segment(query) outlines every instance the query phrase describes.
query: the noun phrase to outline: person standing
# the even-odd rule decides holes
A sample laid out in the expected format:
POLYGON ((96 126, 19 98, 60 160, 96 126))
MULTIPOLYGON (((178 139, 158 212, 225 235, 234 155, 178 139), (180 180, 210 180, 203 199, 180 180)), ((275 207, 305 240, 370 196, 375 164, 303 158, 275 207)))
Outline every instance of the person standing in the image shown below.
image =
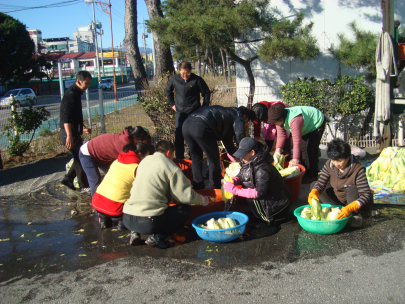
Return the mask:
POLYGON ((271 107, 268 112, 268 118, 267 123, 277 125, 277 140, 275 154, 281 154, 286 138, 286 131, 291 132, 293 143, 293 158, 289 163, 289 167, 296 166, 300 161, 306 170, 303 178, 302 183, 307 184, 317 179, 318 173, 318 151, 321 139, 325 129, 325 118, 323 113, 314 107, 306 106, 296 106, 288 108, 278 104, 271 107))
POLYGON ((184 159, 184 138, 182 132, 182 127, 184 122, 192 112, 201 107, 200 94, 203 96, 203 106, 208 106, 210 102, 210 91, 203 78, 191 73, 191 64, 188 62, 181 62, 179 68, 180 74, 173 76, 169 81, 166 88, 166 93, 168 100, 168 102, 172 108, 176 112, 175 121, 175 141, 174 143, 175 147, 176 159, 184 159))
POLYGON ((238 144, 245 136, 245 124, 250 120, 255 118, 254 112, 242 106, 238 108, 234 107, 224 107, 216 105, 214 106, 204 106, 192 113, 183 125, 183 135, 189 147, 192 160, 192 166, 193 178, 192 183, 194 190, 200 190, 205 188, 202 172, 203 151, 206 155, 208 160, 209 172, 209 179, 208 188, 213 189, 221 189, 221 174, 219 150, 217 141, 222 141, 228 154, 233 154, 236 150, 233 142, 234 138, 238 144))
POLYGON ((60 108, 60 139, 73 156, 74 161, 70 169, 60 183, 75 191, 76 189, 73 184, 73 180, 77 175, 80 188, 80 193, 86 193, 90 194, 90 190, 86 175, 81 165, 79 158, 79 150, 83 143, 81 136, 83 132, 90 135, 92 130, 84 125, 83 118, 81 96, 90 86, 92 77, 88 71, 79 71, 76 75, 76 80, 74 84, 68 88, 63 97, 60 108))

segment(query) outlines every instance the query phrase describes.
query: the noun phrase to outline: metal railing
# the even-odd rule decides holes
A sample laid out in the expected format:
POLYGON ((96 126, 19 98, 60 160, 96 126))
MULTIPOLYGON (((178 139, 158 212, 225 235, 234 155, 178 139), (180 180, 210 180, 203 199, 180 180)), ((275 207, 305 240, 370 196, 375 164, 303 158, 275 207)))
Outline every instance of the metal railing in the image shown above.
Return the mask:
MULTIPOLYGON (((132 87, 122 90, 118 90, 118 101, 114 102, 114 91, 103 91, 103 100, 105 123, 105 131, 108 133, 119 133, 127 126, 131 125, 133 126, 140 125, 148 128, 154 141, 159 140, 154 131, 154 125, 152 121, 138 102, 137 93, 132 87)), ((336 137, 343 138, 348 142, 363 147, 370 147, 379 144, 373 138, 373 116, 368 114, 368 111, 364 111, 356 116, 346 117, 338 127, 338 120, 331 121, 326 129, 321 143, 326 143, 333 139, 336 131, 336 137)), ((35 133, 36 143, 34 144, 36 153, 46 152, 47 146, 44 142, 49 135, 53 134, 55 138, 59 135, 60 95, 52 96, 37 96, 37 104, 33 107, 44 106, 50 112, 51 117, 38 128, 35 133)), ((249 93, 249 87, 230 87, 223 85, 213 90, 212 97, 212 104, 217 104, 225 106, 239 106, 247 104, 249 93)), ((83 114, 87 126, 88 114, 89 111, 93 133, 90 138, 101 134, 101 124, 98 92, 94 90, 89 93, 89 110, 87 110, 86 95, 82 95, 83 114)), ((282 100, 282 95, 279 87, 255 87, 254 103, 264 100, 271 101, 282 100)), ((392 145, 398 145, 398 132, 400 116, 394 114, 393 121, 393 130, 394 136, 392 141, 392 145)), ((0 110, 0 129, 3 130, 3 126, 7 124, 7 120, 11 114, 10 108, 0 110)), ((0 134, 0 149, 7 149, 9 144, 4 133, 0 134)), ((64 149, 61 143, 55 139, 55 145, 59 145, 61 150, 64 149)), ((29 135, 21 138, 21 140, 28 140, 29 135)), ((17 111, 21 111, 23 107, 17 107, 17 111)))

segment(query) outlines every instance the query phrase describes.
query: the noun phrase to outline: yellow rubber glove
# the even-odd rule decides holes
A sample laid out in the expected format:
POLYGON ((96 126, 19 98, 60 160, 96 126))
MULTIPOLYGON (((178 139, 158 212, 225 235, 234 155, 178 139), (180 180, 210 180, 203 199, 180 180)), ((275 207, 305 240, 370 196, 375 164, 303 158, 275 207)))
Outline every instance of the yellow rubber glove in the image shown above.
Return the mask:
POLYGON ((353 202, 341 209, 341 213, 338 215, 337 219, 340 219, 348 217, 350 214, 351 213, 358 210, 360 207, 359 203, 357 201, 353 201, 353 202))
POLYGON ((308 202, 312 207, 312 200, 313 198, 319 201, 319 196, 320 194, 318 190, 314 188, 315 189, 312 189, 308 197, 308 202))

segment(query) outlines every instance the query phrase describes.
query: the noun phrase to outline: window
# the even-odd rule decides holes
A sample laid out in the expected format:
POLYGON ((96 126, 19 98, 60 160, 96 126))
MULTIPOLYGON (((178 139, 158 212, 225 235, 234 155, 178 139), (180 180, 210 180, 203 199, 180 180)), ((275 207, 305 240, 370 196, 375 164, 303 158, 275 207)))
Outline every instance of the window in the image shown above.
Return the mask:
POLYGON ((68 46, 73 47, 74 47, 74 44, 71 44, 68 46))

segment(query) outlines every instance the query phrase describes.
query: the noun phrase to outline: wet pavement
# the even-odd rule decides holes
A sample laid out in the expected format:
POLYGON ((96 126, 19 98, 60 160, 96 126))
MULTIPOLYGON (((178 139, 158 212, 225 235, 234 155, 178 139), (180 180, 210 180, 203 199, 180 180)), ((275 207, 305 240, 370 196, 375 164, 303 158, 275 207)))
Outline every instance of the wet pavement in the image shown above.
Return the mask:
MULTIPOLYGON (((178 246, 165 250, 154 249, 144 245, 130 246, 128 231, 118 231, 116 225, 103 231, 99 228, 98 221, 91 208, 89 196, 79 194, 59 185, 58 181, 53 181, 37 191, 17 196, 2 197, 0 207, 0 282, 14 278, 29 277, 64 271, 73 271, 90 267, 128 256, 134 258, 165 258, 181 260, 189 263, 227 269, 255 267, 264 263, 290 263, 305 259, 310 259, 341 254, 353 249, 362 250, 365 255, 376 256, 402 249, 405 238, 405 207, 375 206, 373 213, 378 215, 365 219, 363 229, 352 229, 347 227, 337 234, 331 235, 316 235, 304 231, 293 217, 280 222, 275 226, 264 229, 248 228, 243 236, 233 242, 220 244, 207 242, 199 238, 192 227, 185 227, 176 234, 178 246)), ((290 211, 306 203, 305 199, 308 193, 307 185, 303 185, 300 199, 291 205, 290 211)))
MULTIPOLYGON (((302 294, 312 294, 314 289, 321 295, 318 302, 340 303, 348 298, 340 296, 334 286, 346 287, 351 280, 369 292, 366 296, 374 301, 362 301, 363 292, 358 293, 357 302, 378 303, 402 303, 403 298, 397 286, 403 286, 403 267, 396 269, 404 255, 405 233, 405 207, 381 205, 373 206, 373 216, 364 219, 364 227, 360 229, 345 228, 339 233, 332 235, 315 235, 303 230, 292 215, 294 209, 305 204, 309 191, 308 185, 302 185, 300 198, 290 206, 291 216, 273 227, 258 229, 249 226, 243 236, 229 243, 211 243, 200 239, 192 227, 185 227, 176 234, 177 246, 162 251, 145 245, 129 246, 129 231, 118 231, 116 226, 101 231, 90 203, 90 197, 74 192, 58 184, 64 172, 56 168, 66 159, 52 160, 47 172, 47 178, 41 178, 38 172, 46 163, 28 164, 31 174, 24 175, 25 170, 19 168, 12 172, 0 171, 1 188, 0 217, 0 294, 6 295, 10 302, 38 302, 68 300, 70 291, 74 293, 75 301, 66 301, 85 303, 103 301, 99 294, 108 294, 108 298, 119 292, 121 284, 143 286, 159 281, 162 285, 154 291, 147 289, 141 302, 155 301, 164 303, 168 298, 177 303, 178 285, 172 286, 176 281, 199 292, 194 297, 182 294, 182 301, 216 302, 220 299, 237 299, 244 302, 243 297, 252 295, 256 301, 263 301, 262 295, 266 295, 277 302, 288 299, 288 303, 301 303, 302 294), (384 276, 385 290, 373 290, 373 284, 362 281, 366 272, 369 281, 373 278, 374 271, 379 271, 378 276, 384 276), (255 292, 256 285, 251 283, 266 278, 268 286, 279 283, 286 287, 284 291, 270 292, 266 286, 255 292), (309 277, 320 286, 329 283, 321 289, 305 284, 309 277), (341 271, 331 278, 325 267, 341 271), (232 293, 236 285, 238 290, 230 297, 224 294, 224 290, 232 293), (222 283, 221 276, 227 276, 227 283, 222 283), (291 294, 291 285, 299 293, 291 294), (237 284, 237 277, 244 278, 237 284), (36 187, 27 188, 28 184, 36 187), (332 293, 335 300, 330 299, 332 293), (395 282, 389 281, 395 277, 395 282), (395 291, 390 290, 395 285, 395 291)), ((246 207, 231 207, 237 211, 247 212, 246 207)))

